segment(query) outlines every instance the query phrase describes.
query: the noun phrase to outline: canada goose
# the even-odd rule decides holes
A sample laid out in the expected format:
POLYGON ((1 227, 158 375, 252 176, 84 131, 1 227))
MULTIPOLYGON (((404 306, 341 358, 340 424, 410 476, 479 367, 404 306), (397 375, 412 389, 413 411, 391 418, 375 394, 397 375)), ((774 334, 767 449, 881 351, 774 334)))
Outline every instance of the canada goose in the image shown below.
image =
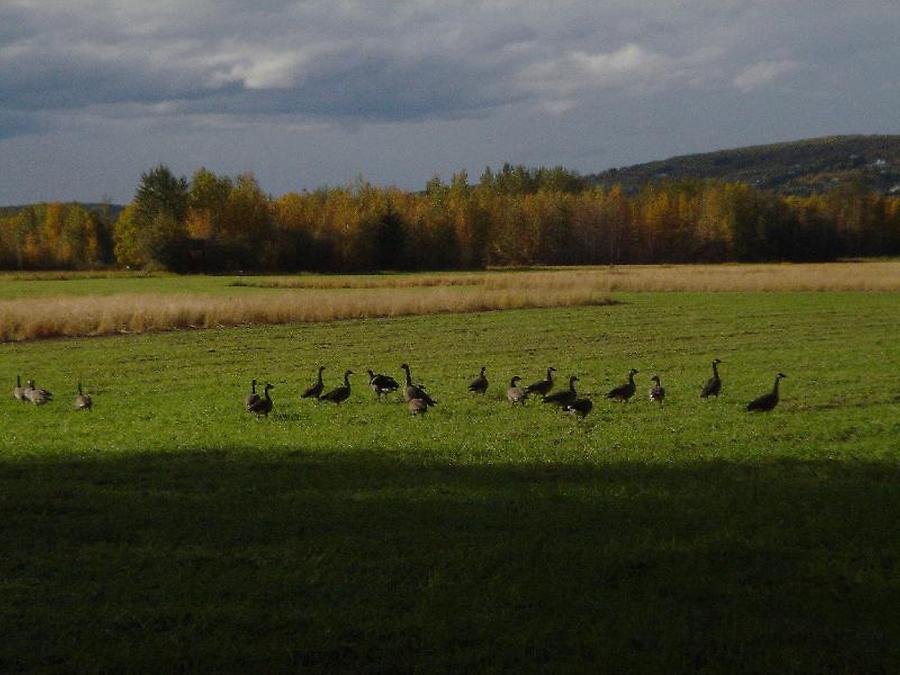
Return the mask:
POLYGON ((16 375, 16 385, 13 391, 13 395, 15 399, 21 402, 27 402, 27 398, 25 394, 26 388, 21 386, 21 382, 20 375, 16 375))
POLYGON ((569 380, 569 389, 560 391, 544 396, 542 400, 546 403, 552 403, 564 408, 570 403, 576 400, 577 396, 577 393, 575 389, 575 382, 579 380, 578 376, 572 375, 569 380))
POLYGON ((721 390, 722 384, 717 368, 717 364, 724 363, 716 357, 712 362, 713 375, 705 384, 700 394, 701 398, 707 398, 714 395, 717 399, 721 390))
POLYGON ((408 409, 411 415, 423 415, 427 413, 429 405, 424 399, 418 398, 413 398, 408 401, 407 404, 408 409))
POLYGON ((662 404, 665 397, 665 390, 661 385, 659 375, 655 375, 650 379, 655 383, 650 387, 649 394, 649 399, 652 401, 656 401, 662 404))
POLYGON ((264 396, 257 399, 252 406, 248 406, 248 411, 256 414, 257 420, 261 415, 267 417, 273 408, 273 401, 268 392, 275 387, 272 384, 267 382, 264 387, 264 396))
POLYGON ((382 374, 376 374, 369 368, 367 372, 369 376, 369 384, 380 401, 383 395, 397 390, 399 386, 398 382, 393 377, 382 374))
POLYGON ((53 394, 47 390, 35 388, 34 380, 28 380, 25 390, 25 395, 27 399, 36 405, 43 405, 51 401, 52 401, 53 394))
POLYGON ((567 413, 583 418, 592 411, 593 404, 591 398, 579 398, 565 405, 564 408, 567 413))
POLYGON ((481 366, 480 375, 471 382, 467 391, 479 393, 483 396, 488 388, 488 381, 485 375, 486 366, 481 366))
POLYGON ((547 369, 546 378, 530 385, 526 389, 526 393, 530 394, 534 393, 544 395, 548 394, 552 388, 554 383, 553 380, 553 373, 557 370, 552 366, 547 369))
POLYGON ((509 388, 507 390, 506 395, 509 402, 513 404, 520 403, 524 404, 528 395, 524 388, 518 387, 518 383, 522 378, 518 376, 514 376, 511 380, 509 388))
POLYGON ((629 372, 629 380, 628 382, 613 389, 607 394, 607 398, 625 402, 632 398, 636 391, 636 386, 634 382, 634 375, 638 373, 639 371, 633 368, 629 372))
POLYGON ((245 402, 245 407, 248 411, 252 411, 253 408, 260 399, 260 397, 256 390, 257 380, 253 379, 251 382, 251 393, 246 397, 245 402))
POLYGON ((76 410, 92 410, 92 397, 88 394, 83 394, 81 382, 79 382, 77 386, 78 395, 75 397, 74 406, 76 410))
POLYGON ((344 376, 344 384, 336 387, 320 397, 321 400, 339 404, 344 401, 350 396, 351 390, 349 379, 349 377, 354 371, 346 370, 344 376))
POLYGON ((773 410, 779 402, 779 385, 780 379, 787 377, 785 374, 779 372, 775 378, 774 385, 772 391, 751 401, 746 408, 747 411, 758 412, 767 412, 773 410))
POLYGON ((400 367, 406 372, 406 385, 404 391, 404 396, 407 403, 414 399, 421 399, 429 406, 434 406, 437 402, 429 396, 422 385, 414 385, 411 376, 410 367, 404 362, 400 367))
POLYGON ((305 390, 301 397, 302 398, 314 398, 318 399, 321 395, 324 389, 324 385, 322 377, 322 373, 326 366, 319 366, 316 382, 305 390))

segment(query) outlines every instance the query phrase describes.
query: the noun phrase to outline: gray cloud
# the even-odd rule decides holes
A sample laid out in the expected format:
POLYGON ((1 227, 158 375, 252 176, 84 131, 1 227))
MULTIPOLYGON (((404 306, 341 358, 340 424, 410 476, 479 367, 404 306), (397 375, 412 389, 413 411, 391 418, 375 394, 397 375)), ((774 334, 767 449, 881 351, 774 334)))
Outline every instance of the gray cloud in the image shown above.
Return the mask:
MULTIPOLYGON (((359 131, 372 124, 434 125, 435 133, 448 134, 463 120, 473 120, 484 133, 504 138, 502 130, 514 128, 533 137, 554 137, 569 153, 545 161, 593 157, 597 170, 613 160, 584 152, 579 134, 591 129, 590 147, 616 148, 600 134, 620 133, 619 146, 634 132, 615 120, 640 122, 648 106, 669 105, 670 124, 654 121, 683 139, 700 137, 697 118, 682 114, 698 100, 708 101, 704 128, 732 129, 735 100, 748 109, 767 111, 774 135, 794 128, 794 120, 770 117, 781 110, 820 119, 823 99, 833 105, 834 129, 869 126, 898 100, 896 65, 900 60, 900 46, 895 37, 900 26, 895 0, 862 0, 854 4, 829 0, 648 0, 644 2, 565 0, 542 7, 525 1, 271 0, 249 3, 232 0, 8 0, 0 6, 0 139, 57 132, 87 137, 102 128, 125 128, 150 149, 161 129, 179 128, 196 135, 228 128, 251 135, 254 125, 321 134, 325 124, 347 142, 386 135, 359 131), (869 100, 869 115, 853 112, 861 94, 869 100)), ((505 149, 483 139, 471 147, 494 147, 497 162, 528 154, 511 139, 505 149)), ((414 164, 398 165, 396 181, 403 182, 414 164)), ((750 140, 737 133, 732 146, 750 140)))

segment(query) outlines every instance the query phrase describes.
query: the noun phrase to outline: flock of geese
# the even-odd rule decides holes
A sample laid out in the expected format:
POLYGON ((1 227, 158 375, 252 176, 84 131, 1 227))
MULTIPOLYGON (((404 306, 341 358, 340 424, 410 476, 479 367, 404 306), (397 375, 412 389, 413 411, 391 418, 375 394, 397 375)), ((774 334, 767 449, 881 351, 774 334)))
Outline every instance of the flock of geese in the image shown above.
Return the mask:
MULTIPOLYGON (((527 386, 521 386, 521 376, 512 377, 505 396, 511 404, 525 404, 527 399, 540 397, 541 402, 553 405, 570 414, 583 418, 591 412, 593 403, 589 395, 580 397, 574 384, 580 380, 575 374, 569 377, 568 388, 554 391, 556 369, 552 366, 547 369, 545 377, 527 386)), ((347 400, 351 393, 350 376, 354 374, 352 370, 345 370, 342 384, 326 392, 322 375, 326 366, 319 366, 315 383, 305 390, 301 397, 338 404, 347 400)), ((411 415, 422 415, 438 403, 427 393, 425 385, 413 382, 409 364, 403 363, 400 367, 405 373, 405 384, 402 393, 411 415)), ((258 381, 254 379, 251 383, 251 391, 244 401, 247 411, 259 417, 268 417, 274 406, 270 393, 275 385, 265 382, 261 395, 257 390, 258 381)), ((53 394, 48 390, 36 387, 34 379, 28 379, 24 388, 21 384, 21 376, 17 375, 13 395, 20 402, 41 406, 53 401, 53 394)), ((367 372, 370 386, 379 401, 400 389, 398 381, 392 376, 373 372, 370 368, 367 372)), ((779 402, 779 381, 787 375, 778 372, 772 390, 748 403, 745 410, 753 412, 765 412, 773 410, 779 402)), ((637 388, 634 377, 639 371, 633 368, 628 372, 628 381, 609 391, 605 396, 611 400, 626 402, 636 395, 637 388)), ((712 361, 712 375, 703 386, 700 394, 701 398, 718 397, 722 389, 722 381, 717 368, 722 361, 717 358, 712 361)), ((482 366, 479 375, 468 385, 468 391, 484 396, 488 389, 489 383, 486 374, 487 366, 482 366)), ((667 394, 658 375, 653 375, 648 393, 649 400, 662 404, 667 394)), ((90 410, 94 407, 91 395, 84 393, 79 381, 74 402, 75 410, 90 410)))
MULTIPOLYGON (((21 376, 17 375, 13 395, 16 400, 25 403, 29 402, 39 406, 45 405, 53 400, 53 394, 49 391, 45 389, 36 387, 34 379, 28 379, 24 388, 21 384, 21 376)), ((80 381, 77 385, 77 394, 74 400, 74 406, 76 410, 90 410, 93 406, 93 401, 91 396, 83 392, 80 381)))
MULTIPOLYGON (((567 389, 553 391, 555 367, 548 367, 545 378, 526 386, 521 386, 521 377, 517 375, 512 378, 506 392, 506 398, 512 404, 524 404, 529 397, 539 398, 542 402, 557 406, 567 413, 583 418, 591 412, 594 404, 589 396, 579 397, 575 384, 580 379, 575 375, 570 376, 567 389)), ((413 381, 409 365, 403 362, 400 367, 405 373, 405 383, 402 394, 411 415, 422 415, 438 403, 427 392, 425 386, 413 381)), ((326 366, 319 366, 316 380, 300 397, 339 404, 348 399, 351 393, 350 376, 354 374, 352 370, 345 370, 342 384, 326 392, 322 375, 326 366)), ((275 386, 265 382, 262 394, 257 391, 258 380, 252 379, 250 393, 245 400, 245 409, 258 417, 267 416, 275 406, 269 391, 275 386)), ((370 386, 379 401, 400 389, 400 383, 392 376, 373 372, 370 368, 367 372, 370 386)), ((779 402, 779 381, 787 375, 778 372, 772 390, 748 403, 745 410, 753 412, 765 412, 773 410, 779 402)), ((633 368, 628 372, 628 381, 610 390, 605 396, 613 401, 627 402, 638 392, 634 377, 639 371, 633 368)), ((717 358, 712 361, 712 375, 703 386, 700 394, 701 398, 718 397, 722 389, 722 381, 717 368, 722 361, 717 358)), ((653 375, 648 394, 649 399, 662 405, 667 393, 658 375, 653 375)), ((468 385, 468 391, 484 396, 489 385, 486 375, 487 366, 482 366, 479 375, 468 385)))

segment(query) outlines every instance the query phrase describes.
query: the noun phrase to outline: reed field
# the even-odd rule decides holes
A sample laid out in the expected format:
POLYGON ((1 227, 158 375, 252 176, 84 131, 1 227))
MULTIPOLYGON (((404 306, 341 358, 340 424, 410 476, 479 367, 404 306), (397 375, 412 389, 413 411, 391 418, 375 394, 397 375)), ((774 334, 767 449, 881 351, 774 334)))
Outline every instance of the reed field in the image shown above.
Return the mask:
POLYGON ((136 277, 0 280, 1 316, 17 303, 39 312, 84 313, 90 303, 125 303, 162 312, 153 302, 194 302, 244 320, 189 321, 217 329, 167 331, 173 317, 117 335, 50 339, 4 328, 0 450, 0 671, 82 672, 213 671, 228 672, 789 672, 890 673, 900 671, 900 367, 898 262, 837 266, 748 266, 557 270, 359 277, 136 277), (573 373, 595 407, 584 421, 535 401, 513 408, 503 394, 513 374, 536 382, 552 364, 561 385, 573 373), (400 377, 403 361, 439 403, 423 417, 411 417, 396 397, 379 403, 367 385, 366 368, 400 377), (525 293, 570 293, 586 286, 596 297, 562 306, 449 306, 453 298, 525 293), (341 406, 299 399, 320 363, 330 388, 351 368, 352 396, 341 406), (287 316, 276 326, 250 307, 307 296, 323 313, 287 316), (275 384, 273 415, 259 421, 242 408, 252 377, 275 384), (11 396, 17 373, 54 392, 54 401, 39 408, 11 396), (744 412, 747 401, 769 390, 776 372, 785 372, 779 406, 767 415, 744 412), (636 399, 621 405, 602 396, 638 368, 636 399), (722 397, 699 399, 713 357, 721 358, 722 397), (94 411, 77 413, 71 406, 79 380, 94 397, 94 411), (483 365, 491 385, 483 398, 465 389, 483 365), (662 407, 646 399, 654 373, 668 390, 662 407), (342 297, 357 298, 360 314, 327 314, 342 297), (384 310, 391 296, 412 304, 417 311, 384 310), (481 279, 476 283, 430 283, 436 279, 481 279))
POLYGON ((613 302, 613 292, 679 292, 900 291, 900 261, 793 265, 705 265, 560 268, 537 271, 367 275, 354 276, 245 277, 157 276, 142 274, 11 274, 0 278, 0 341, 149 332, 177 329, 222 327, 513 309, 600 305, 613 302))

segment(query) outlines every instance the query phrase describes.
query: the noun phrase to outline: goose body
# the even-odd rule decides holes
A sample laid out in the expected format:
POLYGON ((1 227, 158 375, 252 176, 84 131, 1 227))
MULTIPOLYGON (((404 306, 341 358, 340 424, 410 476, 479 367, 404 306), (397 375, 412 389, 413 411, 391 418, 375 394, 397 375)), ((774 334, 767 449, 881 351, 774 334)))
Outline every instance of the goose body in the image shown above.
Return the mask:
POLYGON ((632 368, 629 372, 629 380, 628 382, 617 387, 608 392, 607 398, 625 402, 632 398, 636 391, 636 386, 634 382, 634 375, 638 373, 636 369, 632 368))
POLYGON ((21 386, 21 379, 18 374, 16 377, 16 385, 13 391, 13 395, 15 399, 21 402, 27 402, 28 400, 25 393, 27 388, 21 386))
POLYGON ((301 397, 302 398, 314 398, 318 399, 321 395, 324 389, 324 383, 322 377, 322 373, 326 366, 319 366, 316 382, 305 390, 301 397))
POLYGON ((415 399, 419 399, 423 401, 429 406, 434 406, 437 402, 428 395, 423 386, 413 384, 409 365, 405 363, 400 366, 405 371, 406 377, 406 385, 404 389, 404 396, 407 403, 415 399))
POLYGON ((569 381, 569 389, 557 392, 544 396, 542 400, 546 403, 552 403, 564 408, 577 399, 577 393, 575 387, 575 383, 579 378, 573 374, 569 381))
POLYGON ((564 406, 564 410, 568 413, 583 418, 587 416, 591 411, 593 406, 592 400, 589 398, 582 398, 580 399, 576 399, 564 406))
POLYGON ((506 392, 507 399, 510 403, 515 404, 519 403, 524 404, 528 395, 525 389, 517 385, 522 378, 518 376, 514 376, 511 380, 510 385, 506 392))
POLYGON ((650 379, 655 383, 650 387, 649 394, 649 398, 651 401, 655 401, 662 404, 665 397, 665 390, 661 385, 659 376, 655 375, 650 379))
POLYGON ((256 390, 257 384, 257 380, 253 379, 251 382, 251 393, 246 397, 245 402, 245 407, 248 411, 252 411, 253 408, 256 404, 259 401, 260 397, 256 390))
POLYGON ((263 397, 259 397, 254 401, 252 405, 248 405, 247 410, 252 413, 256 414, 257 418, 261 416, 268 417, 268 414, 272 411, 274 403, 270 396, 269 391, 275 386, 270 383, 266 383, 264 387, 264 393, 263 397))
POLYGON ((354 371, 346 370, 344 376, 344 383, 328 392, 320 397, 320 400, 339 404, 349 398, 351 391, 349 377, 354 371))
POLYGON ((722 384, 717 368, 718 363, 723 363, 720 359, 716 358, 712 362, 713 375, 705 384, 700 394, 701 398, 708 398, 714 395, 717 399, 721 390, 722 384))
POLYGON ((74 406, 76 410, 92 410, 92 397, 88 394, 83 394, 81 382, 78 382, 77 389, 78 393, 74 401, 74 406))
POLYGON ((747 406, 746 410, 752 412, 767 412, 773 410, 779 402, 779 381, 787 376, 782 373, 778 373, 775 378, 774 385, 772 391, 751 401, 747 406))
POLYGON ((424 399, 418 398, 413 398, 406 403, 410 414, 414 416, 419 415, 423 415, 428 412, 429 404, 424 399))
POLYGON ((526 389, 526 393, 529 394, 535 393, 536 394, 547 395, 553 387, 553 373, 557 370, 552 366, 547 369, 546 378, 530 385, 526 389))
POLYGON ((40 406, 52 401, 53 394, 47 390, 38 388, 35 387, 34 380, 28 380, 24 394, 26 398, 34 404, 40 406))
POLYGON ((370 368, 367 372, 369 376, 369 384, 379 399, 385 394, 390 393, 399 389, 399 383, 393 377, 382 374, 375 374, 370 368))
POLYGON ((468 391, 477 393, 484 395, 488 388, 488 381, 485 375, 486 366, 481 366, 480 375, 471 382, 468 388, 468 391))

